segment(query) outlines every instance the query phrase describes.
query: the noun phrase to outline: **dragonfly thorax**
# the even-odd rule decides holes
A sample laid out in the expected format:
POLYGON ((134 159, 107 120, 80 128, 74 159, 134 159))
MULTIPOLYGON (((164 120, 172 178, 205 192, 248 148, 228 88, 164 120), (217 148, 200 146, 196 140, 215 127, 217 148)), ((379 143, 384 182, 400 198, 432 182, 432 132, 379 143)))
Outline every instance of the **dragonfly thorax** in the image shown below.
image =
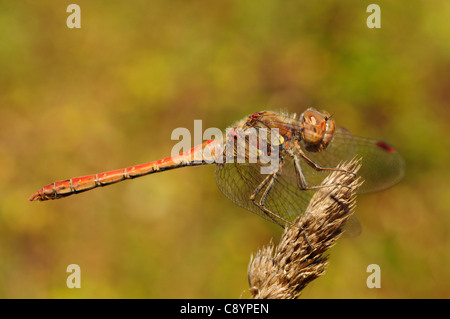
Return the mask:
POLYGON ((305 146, 308 151, 313 151, 317 152, 321 151, 326 148, 332 139, 335 128, 335 124, 333 120, 331 120, 329 114, 325 113, 321 113, 313 109, 308 109, 302 114, 300 120, 301 124, 301 135, 304 142, 305 146))

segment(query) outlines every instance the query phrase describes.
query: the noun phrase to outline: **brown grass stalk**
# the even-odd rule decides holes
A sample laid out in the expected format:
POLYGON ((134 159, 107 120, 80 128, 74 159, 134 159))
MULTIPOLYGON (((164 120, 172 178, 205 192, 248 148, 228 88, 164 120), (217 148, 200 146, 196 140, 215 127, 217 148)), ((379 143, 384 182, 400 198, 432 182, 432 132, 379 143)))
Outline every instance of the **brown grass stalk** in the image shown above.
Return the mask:
MULTIPOLYGON (((322 188, 314 194, 305 213, 297 218, 293 223, 298 227, 293 226, 286 228, 276 248, 271 241, 268 246, 259 250, 254 258, 252 255, 248 268, 248 277, 251 295, 255 299, 291 299, 298 298, 302 290, 313 280, 324 274, 328 263, 327 250, 332 247, 343 232, 343 227, 352 213, 355 203, 355 197, 357 189, 362 183, 355 175, 343 172, 332 172, 323 183, 338 183, 342 185, 322 188)), ((360 167, 359 161, 354 160, 350 162, 339 166, 350 172, 356 173, 360 167)))

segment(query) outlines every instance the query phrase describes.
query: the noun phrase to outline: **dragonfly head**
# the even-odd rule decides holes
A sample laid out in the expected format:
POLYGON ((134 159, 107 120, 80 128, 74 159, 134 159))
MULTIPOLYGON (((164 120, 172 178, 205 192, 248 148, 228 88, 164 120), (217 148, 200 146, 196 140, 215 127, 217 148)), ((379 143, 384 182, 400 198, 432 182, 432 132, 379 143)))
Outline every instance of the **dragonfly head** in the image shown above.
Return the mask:
POLYGON ((322 150, 326 148, 332 139, 335 128, 335 124, 333 120, 330 119, 330 115, 325 112, 322 113, 314 109, 308 109, 302 114, 300 119, 301 125, 301 132, 302 138, 308 151, 313 151, 317 152, 322 150))

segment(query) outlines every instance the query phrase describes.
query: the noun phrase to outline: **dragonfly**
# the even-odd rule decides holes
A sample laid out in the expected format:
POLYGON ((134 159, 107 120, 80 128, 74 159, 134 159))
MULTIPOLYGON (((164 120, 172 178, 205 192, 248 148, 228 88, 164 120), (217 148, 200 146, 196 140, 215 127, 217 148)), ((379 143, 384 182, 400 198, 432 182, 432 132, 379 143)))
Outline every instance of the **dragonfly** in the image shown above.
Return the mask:
POLYGON ((262 111, 249 115, 228 129, 224 137, 210 140, 181 153, 155 161, 116 170, 57 181, 41 188, 28 199, 32 201, 42 201, 58 199, 122 181, 182 167, 214 164, 216 183, 223 194, 234 203, 283 227, 288 223, 292 225, 292 221, 304 212, 313 194, 319 189, 335 185, 322 183, 326 176, 333 171, 346 171, 337 165, 357 157, 361 158, 361 168, 357 174, 365 180, 358 192, 363 193, 382 191, 398 183, 404 177, 404 160, 397 150, 389 144, 380 140, 360 137, 354 135, 344 128, 336 126, 329 113, 310 108, 299 116, 269 111, 262 111), (274 160, 268 165, 268 157, 274 160), (262 168, 267 168, 266 172, 262 173, 262 168))

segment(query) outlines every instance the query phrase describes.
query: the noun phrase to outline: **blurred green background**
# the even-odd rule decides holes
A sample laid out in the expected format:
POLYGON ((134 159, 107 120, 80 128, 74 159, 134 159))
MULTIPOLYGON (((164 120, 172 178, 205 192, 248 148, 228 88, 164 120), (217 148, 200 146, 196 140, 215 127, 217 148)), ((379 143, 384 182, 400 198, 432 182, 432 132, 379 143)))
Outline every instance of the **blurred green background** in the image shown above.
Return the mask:
POLYGON ((203 127, 224 128, 247 115, 262 110, 300 112, 311 106, 333 113, 335 121, 357 135, 383 139, 396 146, 406 160, 406 178, 389 191, 358 197, 356 211, 364 230, 359 237, 341 240, 330 252, 330 265, 325 275, 305 288, 302 298, 450 298, 449 194, 450 42, 450 1, 278 1, 270 0, 198 1, 76 1, 81 11, 81 30, 66 27, 68 1, 0 1, 0 298, 226 298, 249 297, 246 270, 251 255, 272 239, 277 243, 282 230, 226 200, 215 184, 214 167, 196 167, 165 172, 60 200, 40 203, 26 201, 33 192, 54 181, 125 167, 168 156, 176 142, 169 138, 176 127, 193 128, 194 119, 203 119, 203 127), (81 266, 81 289, 66 288, 66 266, 75 263, 81 266), (366 266, 375 263, 381 267, 381 289, 366 288, 366 266), (368 29, 366 8, 371 2, 381 6, 381 29, 368 29))

